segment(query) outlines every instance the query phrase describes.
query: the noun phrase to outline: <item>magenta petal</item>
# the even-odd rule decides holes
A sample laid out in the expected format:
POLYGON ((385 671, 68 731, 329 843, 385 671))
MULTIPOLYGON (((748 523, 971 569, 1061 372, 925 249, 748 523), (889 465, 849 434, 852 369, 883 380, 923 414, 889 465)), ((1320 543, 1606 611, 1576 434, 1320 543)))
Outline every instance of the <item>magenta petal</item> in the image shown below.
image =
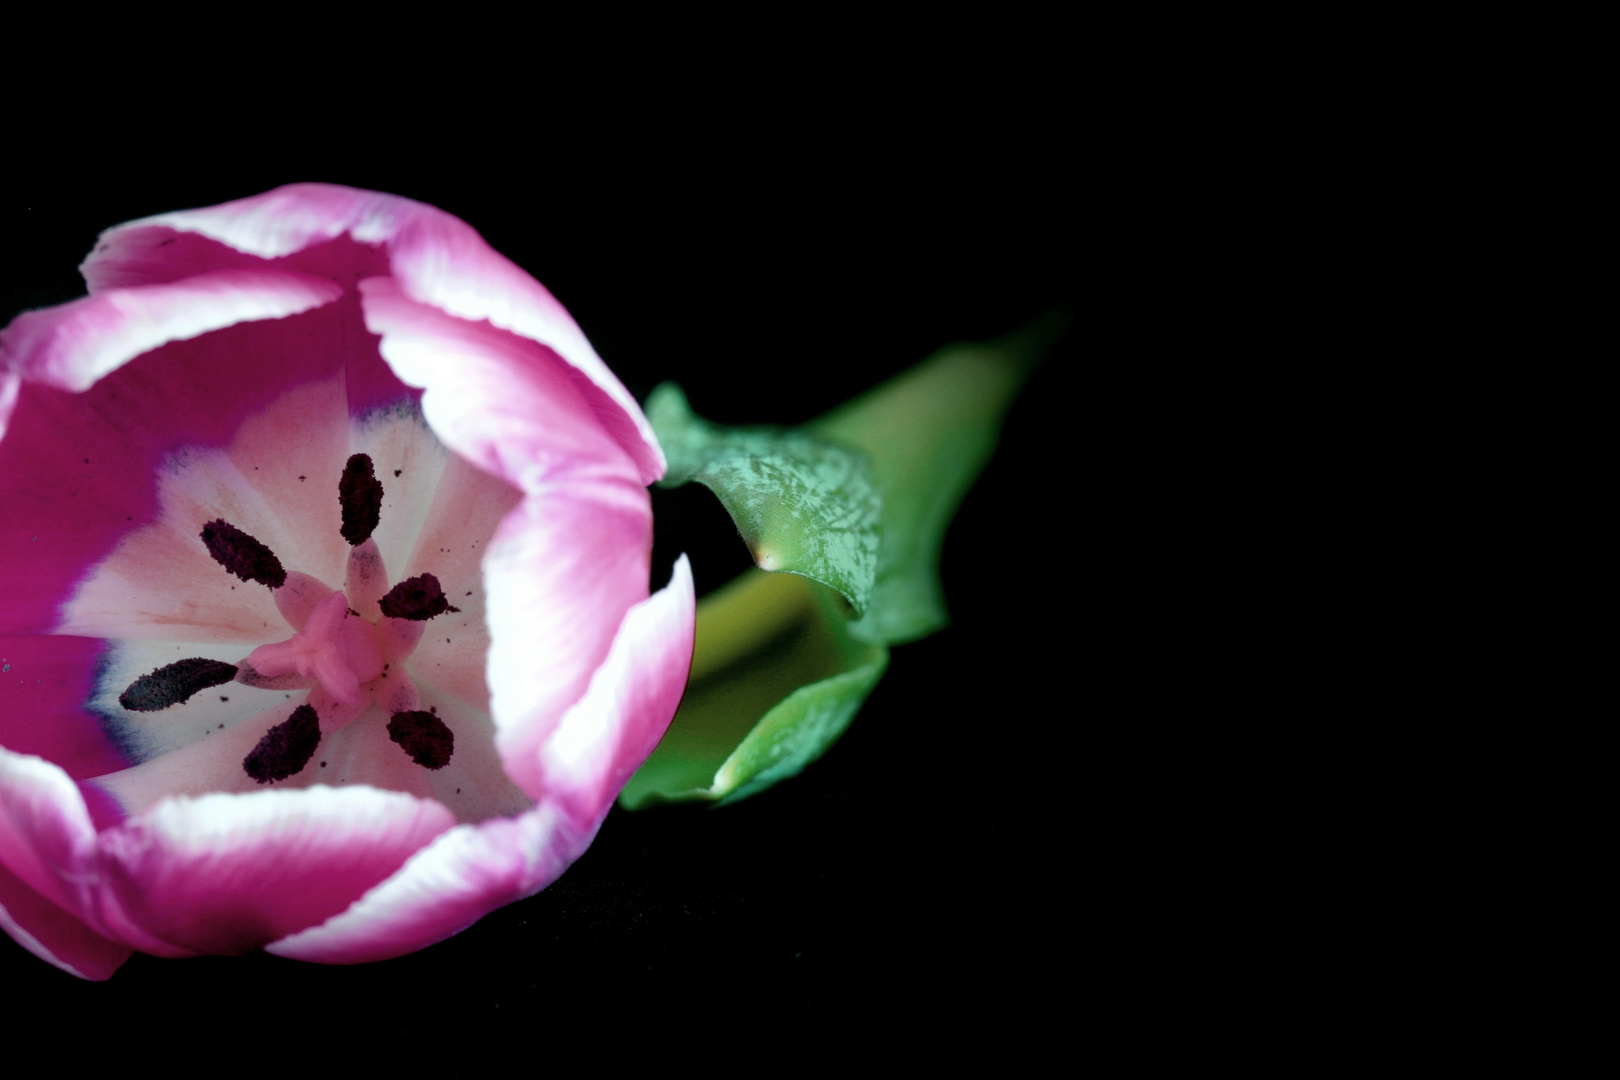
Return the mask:
POLYGON ((430 207, 419 207, 422 212, 407 219, 392 244, 391 270, 407 296, 466 320, 484 321, 550 347, 578 373, 577 382, 605 428, 635 460, 643 484, 651 483, 666 472, 665 460, 649 422, 623 385, 600 358, 566 309, 535 279, 487 245, 475 231, 460 220, 430 207))
POLYGON ((92 638, 57 636, 0 636, 0 746, 21 754, 37 755, 59 766, 74 780, 98 776, 130 764, 108 737, 99 720, 84 707, 94 694, 96 671, 105 650, 105 642, 92 638))
POLYGON ((443 442, 486 471, 525 491, 588 468, 593 476, 620 475, 641 487, 636 465, 607 433, 573 377, 571 369, 551 350, 532 341, 481 322, 469 322, 408 298, 394 279, 376 278, 360 283, 368 329, 382 336, 381 353, 407 385, 424 387, 423 414, 443 442))
POLYGON ((0 749, 0 863, 49 902, 86 918, 90 914, 89 893, 94 877, 97 834, 77 786, 62 769, 44 759, 0 749))
POLYGON ((42 310, 22 313, 0 335, 0 361, 15 369, 24 379, 72 391, 83 391, 136 356, 168 343, 239 324, 301 313, 337 300, 343 290, 333 281, 280 271, 243 269, 211 273, 168 284, 116 290, 42 310))
POLYGON ((497 745, 514 781, 534 799, 544 795, 533 750, 551 733, 565 712, 584 695, 592 672, 604 661, 627 611, 646 598, 650 553, 650 503, 646 490, 626 483, 575 483, 527 498, 503 520, 484 563, 490 644, 487 671, 491 712, 497 727, 497 745))
MULTIPOLYGON (((675 565, 670 584, 628 613, 604 663, 597 669, 583 698, 569 710, 539 750, 540 783, 548 800, 561 802, 578 823, 600 818, 629 779, 662 738, 682 698, 691 665, 694 639, 695 597, 689 562, 683 554, 675 565)), ((523 752, 520 746, 512 746, 514 756, 523 752)))
POLYGON ((643 412, 597 354, 567 311, 539 282, 493 249, 466 223, 433 207, 394 196, 323 184, 296 184, 218 206, 160 215, 106 230, 96 250, 81 268, 94 293, 117 283, 176 280, 184 275, 240 265, 240 254, 287 261, 288 266, 314 273, 321 271, 320 249, 345 234, 362 244, 383 244, 389 251, 389 271, 410 298, 466 320, 484 321, 554 349, 573 370, 600 423, 636 462, 643 484, 663 476, 665 460, 643 412))
POLYGON ((94 251, 80 267, 92 293, 137 282, 165 282, 223 267, 240 265, 243 255, 259 259, 278 259, 317 247, 346 234, 364 244, 384 244, 398 230, 400 219, 420 205, 393 195, 333 185, 306 183, 287 185, 262 194, 209 207, 165 213, 115 226, 103 232, 94 251), (182 247, 182 255, 167 254, 173 247, 182 247))
POLYGON ((102 904, 109 928, 136 942, 142 932, 179 949, 211 954, 244 952, 319 923, 348 907, 369 889, 395 872, 412 854, 455 824, 449 811, 438 804, 395 792, 359 786, 171 799, 101 835, 102 904))
POLYGON ((81 978, 100 981, 109 978, 134 952, 130 947, 97 934, 73 915, 52 903, 0 864, 0 926, 16 941, 35 955, 61 969, 81 978))
POLYGON ((590 843, 600 822, 591 823, 584 831, 553 806, 542 805, 515 818, 492 819, 481 824, 456 827, 412 858, 398 873, 328 922, 266 946, 266 951, 291 958, 324 963, 351 964, 387 959, 412 952, 458 933, 489 912, 539 891, 557 878, 590 843))
POLYGON ((10 416, 15 407, 21 384, 20 376, 4 365, 0 365, 0 439, 3 439, 8 426, 10 416))

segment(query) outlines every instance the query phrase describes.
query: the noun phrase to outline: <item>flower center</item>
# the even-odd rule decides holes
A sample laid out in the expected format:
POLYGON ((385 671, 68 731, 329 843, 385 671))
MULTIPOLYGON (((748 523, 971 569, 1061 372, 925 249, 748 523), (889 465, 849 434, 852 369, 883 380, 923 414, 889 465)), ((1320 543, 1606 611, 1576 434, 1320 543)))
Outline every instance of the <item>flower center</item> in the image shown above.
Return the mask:
POLYGON ((389 712, 388 735, 415 764, 432 771, 445 767, 454 753, 454 736, 433 709, 422 711, 417 689, 402 663, 416 650, 428 619, 460 610, 450 605, 437 578, 427 572, 389 587, 386 568, 372 534, 379 526, 384 490, 368 454, 351 455, 338 482, 343 537, 351 546, 343 590, 334 589, 309 574, 287 570, 267 545, 221 518, 205 523, 199 536, 214 562, 243 581, 270 588, 279 612, 295 632, 287 640, 261 645, 236 665, 200 658, 183 659, 136 678, 118 699, 126 710, 150 712, 181 704, 202 690, 232 681, 267 689, 310 688, 310 698, 286 720, 270 728, 242 762, 243 771, 260 784, 284 780, 300 772, 313 757, 324 735, 341 729, 375 702, 389 712))
POLYGON ((339 704, 353 707, 359 700, 361 684, 370 682, 382 673, 385 662, 384 646, 374 626, 351 612, 348 599, 342 592, 335 591, 317 606, 303 627, 285 642, 262 645, 253 651, 243 665, 270 679, 294 673, 315 680, 339 704))

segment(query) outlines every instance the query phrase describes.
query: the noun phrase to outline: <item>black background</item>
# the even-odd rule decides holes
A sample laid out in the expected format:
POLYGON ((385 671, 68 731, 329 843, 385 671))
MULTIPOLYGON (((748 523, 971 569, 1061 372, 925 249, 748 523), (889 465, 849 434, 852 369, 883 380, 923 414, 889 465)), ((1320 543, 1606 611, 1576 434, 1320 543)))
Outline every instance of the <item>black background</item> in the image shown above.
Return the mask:
MULTIPOLYGON (((402 1047, 439 1042, 440 1024, 535 1019, 537 1039, 674 1021, 707 1060, 737 1024, 767 1021, 804 1043, 853 1022, 960 1025, 959 1034, 1038 990, 1029 978, 1069 980, 1078 897, 1090 858, 1077 813, 1092 765, 1070 750, 1086 668, 1078 651, 1089 586, 1081 545, 1088 500, 1076 367, 1089 313, 1079 293, 1079 180, 1069 134, 1050 112, 964 108, 928 118, 876 117, 854 128, 804 123, 713 137, 670 123, 591 136, 545 128, 526 146, 443 145, 431 159, 380 152, 270 154, 251 166, 159 157, 121 161, 93 177, 10 175, 0 208, 6 251, 0 324, 20 310, 82 295, 75 268, 101 228, 143 215, 250 195, 285 182, 314 179, 385 190, 434 204, 461 217, 554 291, 639 401, 664 378, 682 382, 697 412, 727 423, 803 422, 955 340, 996 335, 1062 301, 1078 306, 1076 325, 1012 409, 997 456, 966 500, 947 538, 942 569, 954 625, 930 639, 895 649, 890 670, 844 738, 804 775, 736 807, 612 812, 592 849, 546 892, 493 914, 453 940, 384 964, 335 969, 257 956, 169 961, 137 955, 106 984, 80 983, 0 939, 0 984, 44 1013, 78 1016, 131 1039, 180 1022, 231 1031, 309 1029, 335 1016, 364 1018, 363 1037, 402 1047)), ((659 585, 676 551, 691 553, 701 594, 748 565, 746 551, 713 496, 695 486, 655 496, 659 585)))

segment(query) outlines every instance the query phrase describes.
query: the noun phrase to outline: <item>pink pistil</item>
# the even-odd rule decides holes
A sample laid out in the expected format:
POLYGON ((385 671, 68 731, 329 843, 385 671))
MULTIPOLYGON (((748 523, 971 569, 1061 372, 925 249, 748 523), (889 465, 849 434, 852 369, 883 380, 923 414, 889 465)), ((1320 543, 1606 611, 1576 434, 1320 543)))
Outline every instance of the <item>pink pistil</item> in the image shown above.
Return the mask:
POLYGON ((246 662, 256 671, 271 678, 292 673, 316 679, 331 698, 344 706, 354 707, 361 704, 361 686, 379 677, 388 658, 374 626, 362 618, 350 614, 348 600, 342 592, 334 592, 313 610, 304 626, 286 641, 260 646, 249 655, 246 662))

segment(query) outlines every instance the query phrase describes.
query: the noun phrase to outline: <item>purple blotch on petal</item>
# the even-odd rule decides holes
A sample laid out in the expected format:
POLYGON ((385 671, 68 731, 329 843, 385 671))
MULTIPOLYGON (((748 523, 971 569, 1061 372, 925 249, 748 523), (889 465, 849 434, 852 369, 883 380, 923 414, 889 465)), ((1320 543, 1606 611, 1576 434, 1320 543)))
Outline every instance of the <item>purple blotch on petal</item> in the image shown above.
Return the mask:
POLYGON ((308 764, 320 742, 319 720, 314 708, 306 704, 297 707, 287 720, 269 729, 243 761, 243 768, 248 775, 261 784, 282 780, 294 775, 308 764))
POLYGON ((136 679, 119 697, 119 704, 127 710, 147 712, 161 710, 183 702, 202 690, 232 681, 238 672, 233 664, 201 658, 188 658, 164 666, 136 679))
POLYGON ((448 764, 453 754, 454 735, 434 711, 419 711, 395 712, 387 726, 389 736, 419 765, 431 770, 437 770, 448 764))
POLYGON ((366 453, 356 453, 348 459, 339 484, 339 495, 342 512, 341 534, 351 546, 357 546, 370 537, 379 524, 383 490, 381 483, 375 477, 372 459, 366 453))
POLYGON ((250 535, 219 518, 203 526, 201 536, 212 558, 228 571, 244 581, 255 581, 270 588, 280 588, 286 581, 286 572, 279 560, 267 546, 250 535))
POLYGON ((459 608, 449 605, 435 576, 428 573, 399 582, 378 602, 384 616, 415 621, 424 621, 447 612, 459 612, 459 608))

